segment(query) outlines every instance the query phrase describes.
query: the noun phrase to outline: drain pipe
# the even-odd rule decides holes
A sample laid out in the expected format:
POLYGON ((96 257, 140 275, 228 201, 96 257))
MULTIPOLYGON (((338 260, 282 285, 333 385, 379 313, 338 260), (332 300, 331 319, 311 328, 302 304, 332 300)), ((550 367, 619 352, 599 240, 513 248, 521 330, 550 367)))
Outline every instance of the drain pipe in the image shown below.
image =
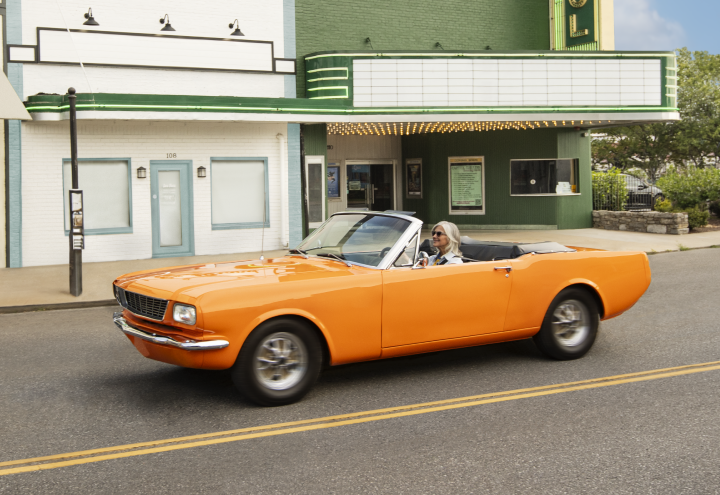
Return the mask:
POLYGON ((283 247, 288 247, 289 243, 288 198, 288 164, 287 143, 286 138, 282 133, 278 133, 275 137, 279 140, 280 154, 280 184, 281 224, 281 243, 283 247))

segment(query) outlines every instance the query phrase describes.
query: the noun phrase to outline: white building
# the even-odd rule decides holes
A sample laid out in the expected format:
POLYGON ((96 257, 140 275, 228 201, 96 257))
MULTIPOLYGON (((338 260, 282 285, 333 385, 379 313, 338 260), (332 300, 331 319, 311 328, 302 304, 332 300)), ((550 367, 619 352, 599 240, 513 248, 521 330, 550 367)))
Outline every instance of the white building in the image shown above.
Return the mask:
POLYGON ((218 0, 200 9, 196 1, 94 1, 90 13, 86 1, 18 0, 7 4, 8 77, 23 100, 55 102, 59 111, 35 115, 32 122, 11 121, 8 133, 8 255, 10 267, 67 263, 68 249, 67 191, 70 187, 70 143, 66 91, 73 86, 78 94, 79 188, 84 191, 85 231, 85 262, 242 252, 281 248, 300 239, 300 232, 290 232, 290 209, 288 201, 288 184, 299 184, 299 126, 284 118, 263 122, 247 114, 225 113, 221 110, 202 112, 196 101, 236 101, 232 97, 295 98, 294 2, 279 0, 218 0), (143 111, 104 111, 100 95, 142 107, 143 111), (177 110, 194 98, 185 112, 177 110))

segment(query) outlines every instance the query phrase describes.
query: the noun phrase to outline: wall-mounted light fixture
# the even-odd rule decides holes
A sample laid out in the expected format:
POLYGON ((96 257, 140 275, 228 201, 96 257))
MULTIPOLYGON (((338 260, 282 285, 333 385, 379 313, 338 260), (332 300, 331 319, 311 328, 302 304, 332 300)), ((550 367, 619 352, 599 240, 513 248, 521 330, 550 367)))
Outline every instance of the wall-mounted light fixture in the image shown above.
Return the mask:
POLYGON ((164 27, 160 30, 166 32, 173 31, 177 31, 171 26, 168 14, 165 14, 165 16, 159 20, 160 24, 164 24, 164 27), (167 24, 165 24, 166 22, 166 18, 167 20, 167 24))
POLYGON ((440 42, 438 42, 440 41, 436 42, 434 46, 435 48, 439 48, 443 50, 444 50, 444 48, 440 42))
POLYGON ((197 177, 200 178, 205 178, 206 176, 206 169, 204 166, 200 166, 197 170, 197 177))
POLYGON ((236 19, 231 23, 229 24, 229 28, 233 29, 233 26, 236 26, 236 28, 231 34, 231 36, 245 36, 241 31, 239 27, 238 19, 236 19))
POLYGON ((144 179, 147 177, 147 173, 146 168, 145 168, 141 166, 137 170, 137 178, 140 179, 144 179))
POLYGON ((99 26, 99 23, 94 19, 91 8, 89 8, 88 12, 84 14, 85 19, 88 19, 82 24, 84 25, 95 26, 99 26))
POLYGON ((371 38, 369 37, 368 36, 365 40, 365 43, 370 45, 371 49, 374 50, 374 48, 372 44, 371 38))

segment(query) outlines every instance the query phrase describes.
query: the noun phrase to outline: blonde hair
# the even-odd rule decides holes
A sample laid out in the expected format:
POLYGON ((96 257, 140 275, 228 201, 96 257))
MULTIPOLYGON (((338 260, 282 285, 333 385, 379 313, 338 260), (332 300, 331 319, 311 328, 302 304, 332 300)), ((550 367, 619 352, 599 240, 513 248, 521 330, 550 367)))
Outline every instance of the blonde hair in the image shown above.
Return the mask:
MULTIPOLYGON (((447 252, 451 252, 456 256, 461 257, 462 255, 459 249, 460 241, 460 233, 458 227, 453 223, 445 221, 440 221, 432 228, 433 232, 438 226, 442 226, 448 239, 449 244, 447 252)), ((437 256, 440 256, 439 252, 437 256)))

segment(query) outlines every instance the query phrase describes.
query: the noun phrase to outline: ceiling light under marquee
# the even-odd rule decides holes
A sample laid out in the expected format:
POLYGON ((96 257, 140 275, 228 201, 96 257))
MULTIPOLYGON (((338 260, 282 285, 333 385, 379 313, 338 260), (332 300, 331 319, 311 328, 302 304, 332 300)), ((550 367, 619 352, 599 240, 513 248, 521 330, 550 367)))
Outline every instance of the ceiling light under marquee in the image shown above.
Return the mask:
MULTIPOLYGON (((500 130, 523 130, 543 128, 575 128, 575 121, 559 121, 555 120, 545 121, 491 121, 437 122, 399 122, 342 123, 328 123, 328 135, 356 135, 375 136, 398 135, 403 136, 432 133, 469 132, 478 132, 500 130)), ((590 125, 601 125, 604 121, 588 121, 590 125)), ((610 120, 604 123, 611 124, 610 120)), ((579 122, 584 125, 584 120, 579 122)))

